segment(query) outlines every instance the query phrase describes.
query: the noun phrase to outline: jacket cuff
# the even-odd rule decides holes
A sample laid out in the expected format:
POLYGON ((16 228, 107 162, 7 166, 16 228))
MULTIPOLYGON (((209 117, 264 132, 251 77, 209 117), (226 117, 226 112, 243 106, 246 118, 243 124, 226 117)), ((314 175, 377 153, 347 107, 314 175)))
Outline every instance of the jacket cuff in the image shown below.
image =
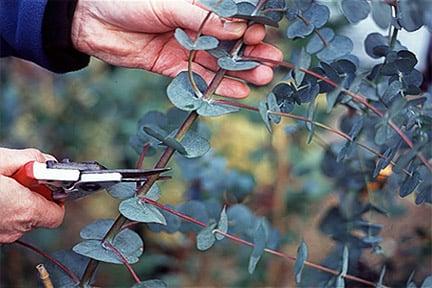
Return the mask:
POLYGON ((42 30, 42 36, 43 48, 48 60, 50 70, 57 73, 63 73, 81 69, 88 65, 90 58, 89 56, 76 50, 73 45, 71 38, 71 28, 76 5, 78 0, 48 0, 44 14, 42 30))

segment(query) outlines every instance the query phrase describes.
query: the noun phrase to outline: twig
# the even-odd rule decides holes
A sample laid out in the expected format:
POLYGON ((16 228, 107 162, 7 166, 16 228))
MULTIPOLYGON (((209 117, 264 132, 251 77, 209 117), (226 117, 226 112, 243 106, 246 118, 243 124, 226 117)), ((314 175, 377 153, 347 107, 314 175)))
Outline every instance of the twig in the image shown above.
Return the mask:
MULTIPOLYGON (((194 60, 194 58, 196 54, 196 50, 193 50, 189 52, 188 63, 188 75, 192 88, 195 93, 196 96, 200 98, 203 96, 197 85, 193 76, 192 64, 194 60)), ((212 13, 213 12, 209 11, 204 19, 201 23, 196 36, 195 41, 201 36, 204 26, 210 17, 212 13)))
MULTIPOLYGON (((143 201, 179 217, 187 221, 195 224, 204 228, 208 225, 200 221, 182 213, 151 199, 143 197, 143 201)), ((236 243, 246 245, 244 246, 254 247, 254 244, 248 241, 231 234, 223 232, 217 229, 213 231, 222 235, 236 243)), ((305 265, 316 269, 325 272, 335 275, 339 275, 340 272, 318 264, 308 261, 303 262, 305 265)), ((295 261, 296 257, 288 255, 282 252, 267 248, 263 250, 268 253, 285 259, 291 261, 295 261)), ((346 274, 343 278, 350 280, 367 285, 375 288, 376 284, 367 280, 351 275, 346 274)), ((383 288, 387 288, 389 287, 383 286, 383 288)))
POLYGON ((74 272, 71 271, 71 270, 56 259, 51 256, 38 248, 28 243, 21 240, 16 240, 14 243, 25 247, 29 249, 47 259, 66 273, 71 280, 75 283, 77 284, 81 281, 79 279, 74 272))
MULTIPOLYGON (((384 113, 369 103, 366 97, 360 94, 356 94, 350 90, 341 87, 330 79, 313 71, 306 69, 300 67, 299 70, 316 78, 319 79, 336 88, 341 88, 341 92, 342 92, 352 97, 353 100, 365 106, 370 110, 380 117, 384 117, 384 113)), ((244 60, 251 60, 264 62, 269 63, 290 69, 294 69, 297 65, 284 61, 278 61, 270 59, 258 57, 243 57, 244 60)), ((401 138, 411 149, 415 146, 410 139, 393 121, 389 120, 388 124, 401 138)), ((432 173, 432 164, 419 152, 415 154, 432 173)))
POLYGON ((114 246, 108 241, 104 241, 106 242, 103 242, 103 245, 107 247, 111 250, 113 251, 113 252, 119 259, 127 269, 130 273, 131 275, 134 279, 136 283, 140 283, 141 281, 140 279, 127 260, 118 249, 114 246))
MULTIPOLYGON (((331 127, 319 122, 317 122, 306 117, 289 113, 280 112, 272 111, 268 111, 269 114, 277 115, 283 117, 305 122, 310 123, 316 126, 333 133, 350 142, 352 142, 373 154, 378 157, 383 159, 388 160, 388 158, 378 151, 372 148, 367 145, 360 142, 355 141, 352 137, 342 131, 331 127)), ((215 100, 215 103, 219 103, 245 109, 252 111, 259 112, 259 108, 242 103, 226 100, 215 100)), ((404 168, 402 171, 409 176, 413 176, 411 172, 404 168)), ((388 162, 394 166, 397 164, 393 161, 388 162)))

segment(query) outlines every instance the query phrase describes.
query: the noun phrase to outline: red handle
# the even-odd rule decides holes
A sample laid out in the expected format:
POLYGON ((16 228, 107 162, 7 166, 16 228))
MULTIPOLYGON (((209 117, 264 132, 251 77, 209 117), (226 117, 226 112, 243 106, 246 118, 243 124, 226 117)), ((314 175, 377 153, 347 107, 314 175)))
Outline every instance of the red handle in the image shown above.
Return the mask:
POLYGON ((46 185, 40 184, 38 180, 35 178, 34 173, 34 169, 33 164, 34 166, 35 161, 32 161, 27 163, 12 175, 12 179, 13 178, 22 185, 37 193, 38 193, 47 199, 51 201, 55 201, 54 200, 52 196, 52 192, 46 185))

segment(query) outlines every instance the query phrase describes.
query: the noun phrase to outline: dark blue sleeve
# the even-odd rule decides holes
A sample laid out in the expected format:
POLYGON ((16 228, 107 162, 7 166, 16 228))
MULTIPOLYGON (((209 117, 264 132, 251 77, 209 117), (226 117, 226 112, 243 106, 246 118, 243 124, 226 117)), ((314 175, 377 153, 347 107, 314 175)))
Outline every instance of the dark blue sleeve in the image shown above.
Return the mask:
POLYGON ((42 24, 47 0, 1 0, 0 9, 1 48, 1 56, 14 56, 28 60, 44 67, 48 67, 49 63, 46 55, 43 50, 42 33, 42 24))
POLYGON ((61 73, 76 70, 86 66, 89 60, 88 56, 84 55, 73 49, 70 38, 70 31, 71 21, 75 5, 69 5, 77 1, 65 0, 58 1, 54 0, 0 0, 0 33, 1 31, 0 53, 1 57, 14 56, 31 61, 49 70, 61 73))

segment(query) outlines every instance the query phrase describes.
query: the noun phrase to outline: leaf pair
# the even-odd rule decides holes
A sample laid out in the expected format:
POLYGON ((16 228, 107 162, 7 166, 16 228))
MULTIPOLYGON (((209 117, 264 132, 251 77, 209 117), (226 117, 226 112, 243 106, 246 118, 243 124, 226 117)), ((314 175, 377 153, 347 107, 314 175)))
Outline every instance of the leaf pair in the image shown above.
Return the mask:
POLYGON ((222 240, 224 237, 224 235, 218 232, 227 233, 228 229, 228 220, 226 212, 226 207, 224 207, 220 214, 220 218, 218 223, 213 223, 209 225, 205 228, 200 231, 197 235, 197 249, 203 251, 210 249, 214 244, 218 240, 222 240), (217 231, 213 230, 217 227, 217 231))
MULTIPOLYGON (((182 110, 189 111, 197 111, 198 114, 204 116, 218 116, 238 111, 238 108, 226 105, 213 103, 209 100, 198 97, 193 89, 188 76, 188 72, 181 72, 170 83, 167 88, 167 95, 173 105, 182 110)), ((193 72, 193 77, 201 93, 204 93, 207 88, 207 84, 201 76, 193 72)))

